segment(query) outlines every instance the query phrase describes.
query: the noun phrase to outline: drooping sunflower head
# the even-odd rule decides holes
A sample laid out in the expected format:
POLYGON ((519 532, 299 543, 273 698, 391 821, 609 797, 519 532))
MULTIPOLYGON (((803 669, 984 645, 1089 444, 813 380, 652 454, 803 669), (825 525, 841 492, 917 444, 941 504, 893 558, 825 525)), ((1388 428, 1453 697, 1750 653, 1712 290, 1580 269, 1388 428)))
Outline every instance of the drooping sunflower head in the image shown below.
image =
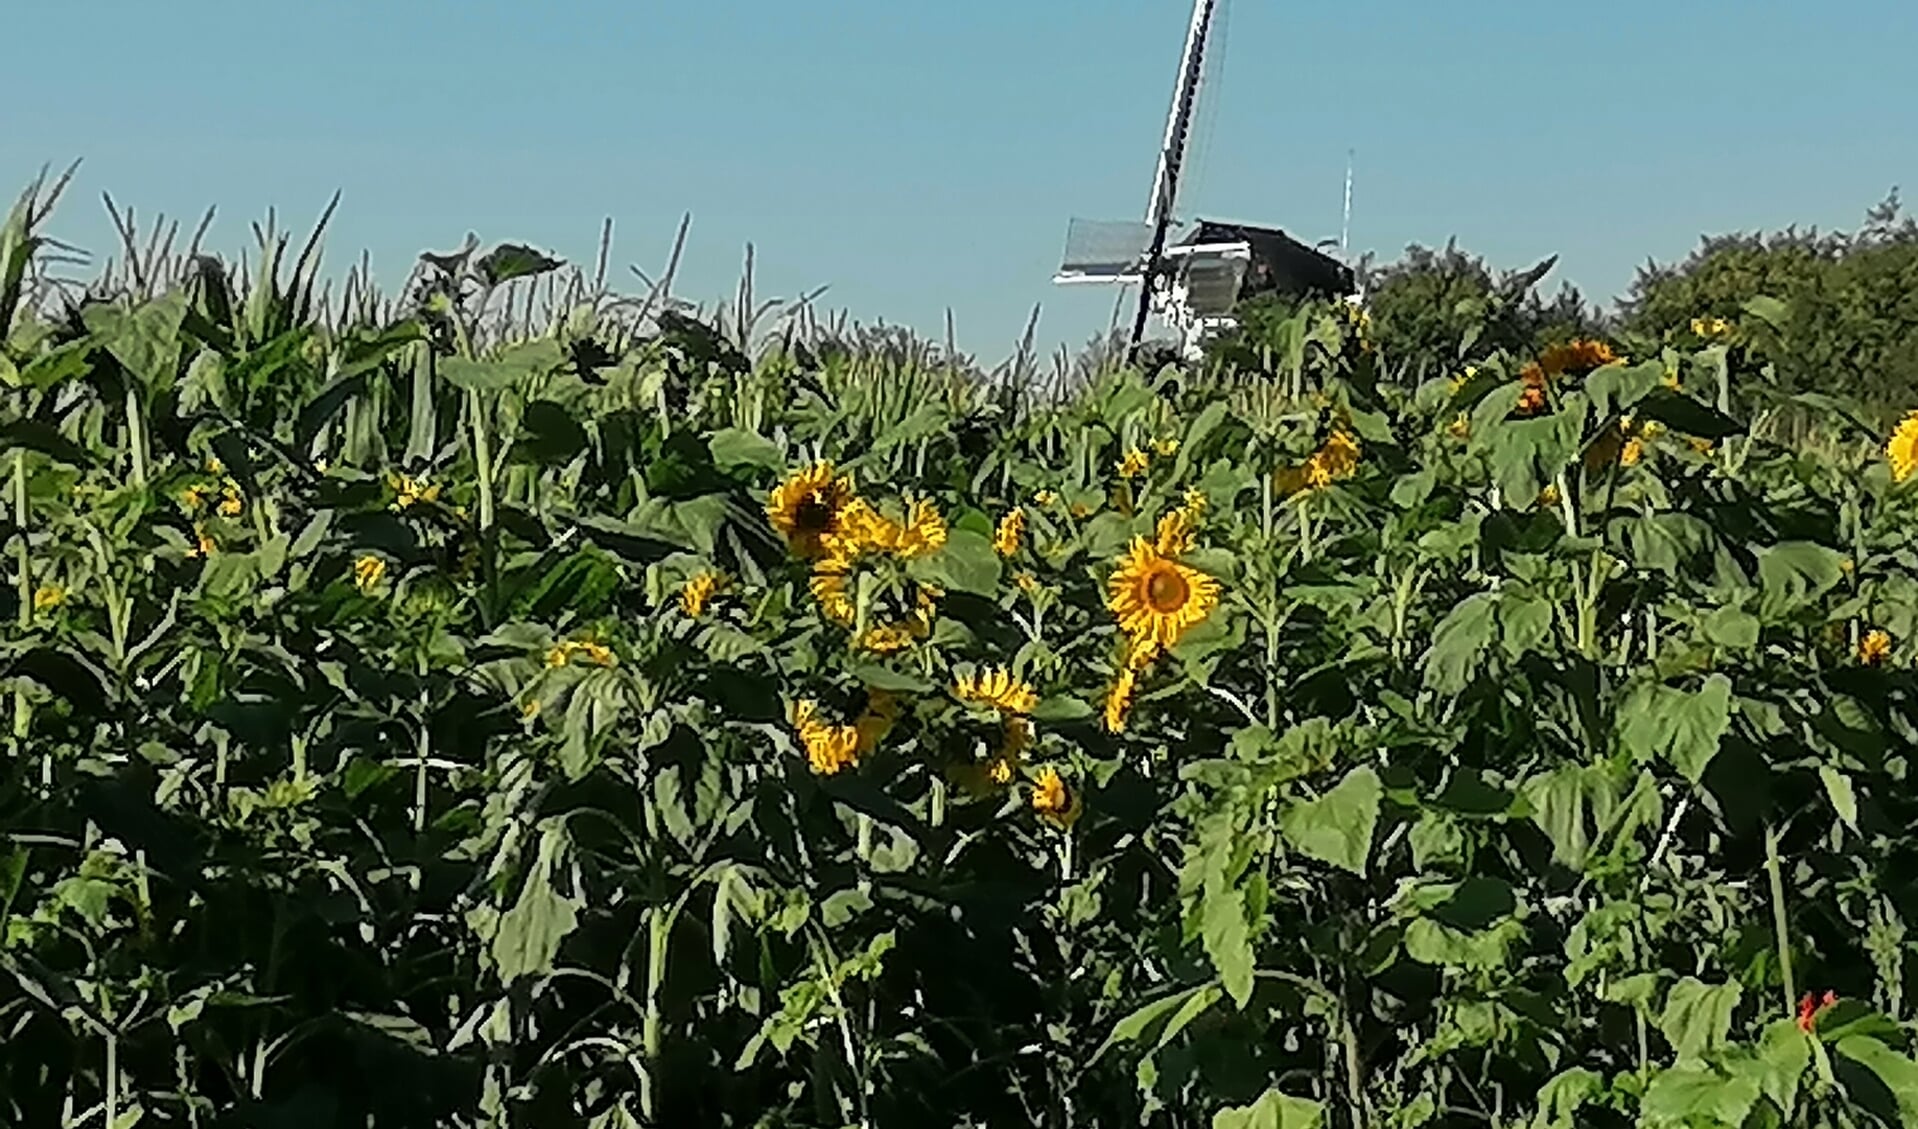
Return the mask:
POLYGON ((794 472, 773 489, 765 510, 771 523, 786 539, 791 550, 802 557, 818 557, 826 551, 825 539, 840 532, 842 515, 855 496, 850 476, 835 476, 832 462, 824 461, 794 472))
POLYGON ((1054 768, 1048 766, 1040 770, 1033 782, 1030 801, 1035 813, 1059 829, 1069 829, 1082 814, 1082 798, 1077 789, 1071 788, 1054 768))
POLYGON ((1549 347, 1540 355, 1538 363, 1545 376, 1557 376, 1567 374, 1582 375, 1620 359, 1614 350, 1605 342, 1593 339, 1576 339, 1566 343, 1549 347))
POLYGON ((856 765, 862 753, 863 737, 859 726, 834 724, 823 720, 818 704, 807 698, 794 704, 791 723, 806 753, 811 770, 817 775, 833 775, 847 767, 856 765))
POLYGON ((1023 715, 1031 713, 1038 703, 1037 693, 1030 684, 1016 677, 1005 667, 983 669, 956 677, 953 690, 955 696, 970 704, 991 708, 1008 715, 1023 715))
POLYGON ((1023 508, 1013 507, 1000 521, 996 529, 993 543, 996 552, 1003 557, 1012 557, 1018 553, 1026 525, 1026 518, 1023 508))
POLYGON ((1159 552, 1154 543, 1138 537, 1108 580, 1107 606, 1118 617, 1120 629, 1136 639, 1146 637, 1161 647, 1171 647, 1188 630, 1203 621, 1218 604, 1220 592, 1218 580, 1159 552))
POLYGON ((1894 482, 1902 482, 1918 473, 1918 410, 1907 415, 1895 429, 1890 437, 1885 449, 1894 482))
POLYGON ((1321 488, 1336 480, 1348 477, 1357 469, 1361 453, 1361 447, 1356 437, 1343 427, 1337 427, 1307 460, 1303 469, 1306 482, 1310 487, 1321 488))
POLYGON ((680 603, 683 613, 689 618, 697 619, 702 615, 707 605, 720 588, 721 576, 710 570, 703 570, 687 580, 681 590, 680 603))

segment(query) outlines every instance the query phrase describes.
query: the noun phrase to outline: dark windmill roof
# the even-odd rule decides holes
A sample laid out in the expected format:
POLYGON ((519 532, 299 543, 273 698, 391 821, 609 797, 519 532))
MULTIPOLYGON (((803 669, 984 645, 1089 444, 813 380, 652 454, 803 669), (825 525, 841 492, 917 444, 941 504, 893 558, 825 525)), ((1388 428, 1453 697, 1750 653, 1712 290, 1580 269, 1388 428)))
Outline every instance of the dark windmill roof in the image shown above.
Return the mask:
POLYGON ((1251 245, 1252 260, 1240 290, 1241 298, 1269 291, 1342 297, 1355 292, 1355 280, 1352 270, 1335 259, 1295 239, 1281 229, 1199 220, 1194 230, 1182 241, 1182 245, 1241 242, 1251 245))

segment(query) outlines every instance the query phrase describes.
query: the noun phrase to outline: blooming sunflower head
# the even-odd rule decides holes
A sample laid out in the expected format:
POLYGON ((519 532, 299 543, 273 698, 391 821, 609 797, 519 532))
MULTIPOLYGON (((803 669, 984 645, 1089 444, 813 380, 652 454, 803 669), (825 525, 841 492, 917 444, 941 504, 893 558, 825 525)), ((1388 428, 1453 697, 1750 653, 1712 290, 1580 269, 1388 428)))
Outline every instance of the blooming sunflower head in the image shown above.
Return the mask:
POLYGON ((1864 665, 1880 665, 1891 654, 1893 642, 1889 632, 1880 628, 1874 628, 1863 635, 1858 646, 1858 659, 1864 665))
POLYGON ((33 595, 33 606, 36 611, 45 612, 59 607, 65 602, 66 594, 64 589, 56 585, 42 585, 36 589, 33 595))
POLYGON ((970 704, 991 708, 1008 715, 1027 715, 1036 707, 1038 700, 1036 692, 1030 684, 1016 677, 1005 667, 986 669, 957 676, 952 690, 956 697, 970 704))
POLYGON ((1116 465, 1117 474, 1124 479, 1134 478, 1145 473, 1150 464, 1150 458, 1144 450, 1137 448, 1132 448, 1127 450, 1116 465))
POLYGON ((1189 629, 1202 622, 1219 603, 1220 590, 1218 580, 1159 551, 1155 543, 1137 537, 1108 580, 1107 606, 1118 617, 1120 629, 1136 639, 1145 638, 1162 647, 1170 647, 1189 629))
POLYGON ((1035 814, 1060 829, 1070 828, 1082 814, 1082 799, 1078 791, 1069 786, 1054 767, 1048 766, 1040 770, 1033 782, 1030 801, 1035 814))
POLYGON ((1894 430, 1887 443, 1885 450, 1894 482, 1902 482, 1918 473, 1918 411, 1913 411, 1906 416, 1894 430))
POLYGON ((826 539, 841 532, 842 516, 856 497, 849 476, 836 476, 832 462, 826 461, 799 470, 790 475, 771 491, 766 510, 770 522, 786 539, 792 551, 801 557, 816 558, 826 553, 826 539))

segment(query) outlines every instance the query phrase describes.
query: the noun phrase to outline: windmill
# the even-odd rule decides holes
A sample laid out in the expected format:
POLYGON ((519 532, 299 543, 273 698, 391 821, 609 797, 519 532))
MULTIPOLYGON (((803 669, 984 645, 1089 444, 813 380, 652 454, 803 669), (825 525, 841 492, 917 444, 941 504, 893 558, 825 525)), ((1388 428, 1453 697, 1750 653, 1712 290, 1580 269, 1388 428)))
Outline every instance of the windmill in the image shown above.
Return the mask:
MULTIPOLYGON (((1070 220, 1062 263, 1053 280, 1057 284, 1140 285, 1140 293, 1127 345, 1127 357, 1135 357, 1150 315, 1155 314, 1178 334, 1183 354, 1196 359, 1205 336, 1234 324, 1232 310, 1241 299, 1268 292, 1350 298, 1354 293, 1354 274, 1345 264, 1273 228, 1199 220, 1176 242, 1170 242, 1180 181, 1205 62, 1221 0, 1195 0, 1144 222, 1070 220)), ((1348 168, 1347 205, 1349 218, 1350 180, 1348 168)))

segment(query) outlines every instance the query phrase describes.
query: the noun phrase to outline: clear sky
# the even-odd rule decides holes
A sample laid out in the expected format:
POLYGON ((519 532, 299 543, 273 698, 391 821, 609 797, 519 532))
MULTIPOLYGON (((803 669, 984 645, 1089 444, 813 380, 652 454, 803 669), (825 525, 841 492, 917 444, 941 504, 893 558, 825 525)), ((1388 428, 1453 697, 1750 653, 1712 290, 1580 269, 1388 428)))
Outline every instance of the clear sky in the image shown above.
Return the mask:
MULTIPOLYGON (((1007 354, 1034 303, 1043 303, 1040 344, 1079 343, 1107 323, 1111 291, 1050 286, 1069 217, 1132 219, 1142 214, 1189 6, 1186 0, 709 0, 669 5, 652 0, 165 0, 23 0, 6 14, 8 96, 0 100, 0 191, 23 187, 42 163, 85 162, 51 232, 100 253, 112 246, 100 195, 187 221, 217 204, 212 246, 233 253, 270 206, 303 231, 336 188, 344 195, 327 247, 335 268, 367 249, 382 285, 397 285, 420 250, 453 248, 470 228, 487 241, 521 240, 590 264, 602 218, 615 219, 614 264, 658 271, 682 211, 694 214, 680 294, 709 301, 732 291, 747 241, 757 245, 760 293, 785 296, 827 284, 826 305, 936 334, 952 307, 962 345, 990 363, 1007 354)), ((1895 184, 1918 196, 1918 3, 1913 0, 1616 0, 1570 4, 1557 0, 1228 0, 1218 83, 1209 89, 1182 213, 1280 225, 1308 242, 1338 235, 1346 151, 1357 152, 1352 247, 1394 258, 1406 244, 1450 238, 1508 268, 1560 253, 1559 278, 1609 298, 1647 258, 1682 258, 1703 232, 1798 224, 1849 228, 1895 184)))

